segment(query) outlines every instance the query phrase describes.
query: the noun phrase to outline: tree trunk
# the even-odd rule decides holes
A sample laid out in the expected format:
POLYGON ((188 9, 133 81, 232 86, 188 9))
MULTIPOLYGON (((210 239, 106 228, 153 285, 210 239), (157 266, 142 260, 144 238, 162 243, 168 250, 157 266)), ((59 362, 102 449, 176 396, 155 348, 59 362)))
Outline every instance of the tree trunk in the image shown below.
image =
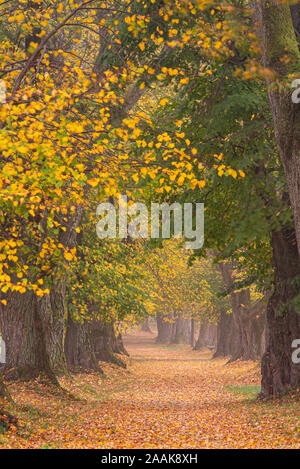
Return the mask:
POLYGON ((175 336, 172 338, 171 343, 178 344, 189 344, 190 342, 191 330, 191 322, 190 318, 185 318, 184 319, 183 314, 178 314, 176 321, 175 336))
MULTIPOLYGON (((246 339, 247 335, 243 329, 242 318, 242 309, 249 307, 250 301, 250 291, 248 289, 237 292, 233 292, 230 294, 232 309, 230 327, 231 325, 230 338, 230 348, 231 362, 240 358, 248 360, 248 345, 246 339)), ((233 275, 234 265, 230 262, 219 264, 226 288, 228 289, 232 286, 233 280, 233 275)))
MULTIPOLYGON (((271 86, 271 79, 267 79, 269 101, 274 124, 275 134, 286 178, 291 206, 293 211, 295 231, 299 256, 300 254, 300 141, 300 105, 293 103, 290 88, 285 85, 279 87, 271 86)), ((262 37, 264 48, 263 62, 265 67, 269 68, 276 73, 276 78, 285 82, 292 83, 288 75, 298 74, 300 67, 300 55, 295 33, 290 8, 287 2, 280 2, 276 0, 254 2, 258 30, 262 37), (282 60, 286 55, 289 60, 282 60)))
POLYGON ((231 293, 232 312, 233 320, 233 328, 232 357, 232 361, 239 359, 248 360, 253 358, 254 353, 251 347, 252 343, 248 340, 251 334, 251 321, 243 321, 243 315, 247 315, 247 310, 250 306, 250 290, 246 289, 239 292, 231 293))
POLYGON ((245 290, 232 295, 234 296, 233 301, 235 304, 233 307, 233 327, 232 336, 233 340, 232 345, 232 360, 242 359, 243 360, 256 360, 262 357, 262 336, 264 332, 265 316, 265 307, 262 301, 258 301, 256 305, 250 305, 250 298, 249 291, 245 290), (247 301, 245 305, 245 293, 247 301))
POLYGON ((14 292, 6 295, 7 305, 0 308, 0 325, 3 339, 6 345, 6 359, 5 368, 11 370, 13 374, 22 377, 32 377, 41 372, 53 378, 53 371, 51 365, 50 357, 46 345, 44 326, 41 319, 40 306, 37 296, 33 292, 29 291, 22 294, 14 292))
POLYGON ((196 343, 194 347, 194 350, 199 350, 203 349, 206 345, 205 341, 205 337, 206 331, 208 327, 208 323, 206 322, 201 322, 199 329, 199 332, 198 337, 196 343))
POLYGON ((145 332, 152 333, 152 332, 149 325, 149 318, 147 317, 142 324, 141 329, 141 331, 145 332))
POLYGON ((112 344, 112 349, 114 353, 121 354, 128 356, 129 356, 129 354, 125 348, 123 341, 122 335, 121 333, 115 334, 114 330, 111 338, 112 344))
POLYGON ((245 360, 256 360, 262 357, 264 350, 264 339, 266 315, 265 313, 266 307, 264 303, 264 298, 255 304, 251 306, 245 310, 242 307, 240 318, 241 318, 242 336, 242 349, 243 347, 242 358, 245 360))
MULTIPOLYGON (((230 294, 231 300, 232 310, 230 326, 230 335, 229 350, 231 357, 230 361, 241 359, 244 360, 255 360, 260 358, 261 348, 261 337, 264 327, 264 318, 263 320, 264 310, 263 303, 259 302, 255 305, 251 305, 250 296, 250 290, 247 288, 230 294)), ((233 263, 223 263, 219 266, 223 276, 226 287, 231 288, 233 281, 233 263)), ((218 354, 221 352, 217 350, 218 354)))
POLYGON ((52 286, 49 295, 45 295, 40 299, 38 301, 38 313, 40 317, 42 329, 44 336, 46 350, 49 357, 50 365, 51 368, 56 375, 62 375, 67 373, 66 360, 64 350, 65 322, 67 317, 66 304, 66 291, 64 279, 63 280, 52 286))
POLYGON ((121 359, 114 354, 116 353, 124 353, 128 355, 124 347, 120 334, 117 339, 114 331, 114 327, 112 323, 106 323, 102 321, 92 321, 92 336, 94 345, 95 355, 98 360, 106 362, 111 363, 124 367, 126 367, 126 363, 121 359))
POLYGON ((213 358, 231 356, 232 354, 232 329, 233 331, 232 324, 233 319, 232 314, 228 314, 222 310, 220 319, 217 330, 217 343, 216 350, 214 354, 213 358))
MULTIPOLYGON (((64 351, 65 322, 66 318, 66 281, 63 276, 54 280, 50 288, 50 293, 38 298, 32 291, 28 291, 23 294, 13 292, 6 295, 7 305, 0 307, 0 325, 7 352, 6 367, 11 368, 23 377, 43 373, 50 377, 54 384, 59 385, 56 375, 67 374, 67 369, 64 351)), ((70 216, 65 231, 61 230, 59 240, 64 247, 73 248, 76 242, 76 229, 79 225, 82 215, 82 207, 78 207, 75 215, 70 216)))
POLYGON ((156 339, 156 343, 163 344, 169 344, 172 340, 174 324, 170 316, 166 318, 163 314, 158 313, 156 316, 158 334, 156 339))
POLYGON ((191 347, 194 347, 195 343, 195 322, 194 318, 191 318, 191 332, 190 343, 191 347))
POLYGON ((273 233, 272 238, 274 273, 274 291, 268 303, 267 310, 266 337, 266 350, 262 360, 262 382, 261 397, 269 397, 283 392, 292 387, 300 386, 300 368, 299 364, 294 364, 292 360, 292 340, 300 338, 300 322, 299 307, 293 301, 299 293, 299 286, 300 264, 298 255, 294 230, 281 230, 283 231, 273 233))
POLYGON ((215 350, 217 345, 217 326, 215 325, 210 325, 208 333, 208 337, 207 341, 208 345, 207 344, 208 348, 213 349, 215 350))
POLYGON ((217 345, 217 327, 214 325, 210 324, 206 322, 204 322, 200 324, 199 333, 197 341, 194 347, 194 350, 200 350, 203 348, 215 349, 217 345))
POLYGON ((65 353, 68 367, 72 369, 77 369, 86 371, 91 370, 101 371, 97 361, 94 349, 94 344, 92 339, 91 326, 87 321, 81 322, 74 322, 69 314, 65 343, 65 353))

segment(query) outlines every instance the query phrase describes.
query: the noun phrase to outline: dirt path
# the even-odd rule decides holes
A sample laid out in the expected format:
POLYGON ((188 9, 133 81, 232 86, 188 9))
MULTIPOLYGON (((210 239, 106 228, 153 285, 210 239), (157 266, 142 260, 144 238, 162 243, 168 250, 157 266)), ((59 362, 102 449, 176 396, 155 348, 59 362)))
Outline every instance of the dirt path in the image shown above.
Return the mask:
POLYGON ((106 380, 97 374, 76 376, 73 384, 64 379, 63 384, 73 393, 81 397, 79 402, 50 394, 42 383, 15 384, 12 388, 16 401, 23 404, 22 413, 25 427, 23 437, 14 432, 2 439, 2 447, 54 448, 263 448, 300 447, 299 430, 300 403, 293 400, 270 403, 264 403, 253 400, 259 388, 259 366, 252 362, 235 363, 225 367, 225 360, 211 360, 211 352, 193 352, 187 347, 158 347, 149 333, 127 336, 126 345, 131 355, 127 370, 105 365, 106 380))

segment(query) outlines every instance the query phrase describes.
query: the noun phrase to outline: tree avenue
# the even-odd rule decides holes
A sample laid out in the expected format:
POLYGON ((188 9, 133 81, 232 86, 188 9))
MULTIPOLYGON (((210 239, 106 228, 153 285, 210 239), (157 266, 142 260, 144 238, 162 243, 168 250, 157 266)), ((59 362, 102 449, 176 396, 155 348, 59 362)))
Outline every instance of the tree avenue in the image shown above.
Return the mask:
POLYGON ((126 344, 136 329, 163 350, 187 350, 199 357, 208 352, 213 363, 259 363, 261 373, 259 398, 272 398, 297 391, 300 386, 300 364, 293 357, 293 344, 300 336, 300 109, 295 93, 300 63, 300 1, 195 0, 10 0, 0 3, 0 337, 5 347, 5 357, 0 366, 0 434, 20 427, 18 411, 9 389, 18 383, 42 381, 61 395, 69 395, 64 384, 82 373, 104 377, 108 366, 120 373, 131 366, 126 344), (163 231, 164 216, 157 215, 155 232, 150 217, 142 224, 142 205, 150 212, 153 207, 168 207, 170 237, 163 231), (204 203, 204 243, 190 242, 198 224, 196 206, 204 203), (183 216, 177 224, 174 207, 190 206, 189 227, 183 216), (121 199, 126 200, 126 225, 122 226, 121 199), (110 228, 110 238, 98 234, 110 228), (133 222, 133 214, 141 216, 133 222))

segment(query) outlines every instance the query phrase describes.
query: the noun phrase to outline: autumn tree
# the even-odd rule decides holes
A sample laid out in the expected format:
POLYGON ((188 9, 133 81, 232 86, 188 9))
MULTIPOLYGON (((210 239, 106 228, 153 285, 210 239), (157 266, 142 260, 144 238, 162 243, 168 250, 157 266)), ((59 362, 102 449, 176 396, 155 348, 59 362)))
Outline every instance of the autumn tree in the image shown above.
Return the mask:
POLYGON ((25 371, 44 371, 54 379, 54 374, 66 372, 64 348, 64 330, 69 262, 76 259, 77 237, 88 196, 93 189, 96 197, 116 195, 119 180, 127 180, 126 147, 128 141, 137 139, 139 132, 135 125, 144 118, 142 114, 125 118, 144 92, 145 84, 156 78, 156 68, 172 46, 162 47, 162 41, 154 35, 151 42, 146 45, 142 39, 146 33, 166 20, 158 11, 161 6, 151 4, 146 11, 143 5, 113 2, 103 3, 88 1, 76 4, 72 2, 56 2, 50 6, 39 2, 31 3, 26 10, 22 2, 12 1, 4 5, 2 18, 10 20, 3 25, 2 74, 6 81, 7 103, 1 106, 3 171, 2 186, 3 190, 2 277, 2 297, 1 328, 8 345, 7 351, 8 366, 25 371))

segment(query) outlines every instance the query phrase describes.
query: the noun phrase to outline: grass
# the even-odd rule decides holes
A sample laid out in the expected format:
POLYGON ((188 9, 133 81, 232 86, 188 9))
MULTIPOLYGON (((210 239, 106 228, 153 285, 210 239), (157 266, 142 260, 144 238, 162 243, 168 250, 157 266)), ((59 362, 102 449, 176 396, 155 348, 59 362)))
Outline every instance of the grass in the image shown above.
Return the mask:
POLYGON ((42 445, 40 449, 51 449, 49 450, 53 449, 57 449, 60 447, 56 446, 52 446, 48 444, 44 444, 46 445, 42 445))
POLYGON ((245 385, 241 386, 229 385, 225 387, 228 391, 234 394, 240 394, 246 396, 250 399, 255 399, 261 391, 261 387, 257 385, 245 385))

